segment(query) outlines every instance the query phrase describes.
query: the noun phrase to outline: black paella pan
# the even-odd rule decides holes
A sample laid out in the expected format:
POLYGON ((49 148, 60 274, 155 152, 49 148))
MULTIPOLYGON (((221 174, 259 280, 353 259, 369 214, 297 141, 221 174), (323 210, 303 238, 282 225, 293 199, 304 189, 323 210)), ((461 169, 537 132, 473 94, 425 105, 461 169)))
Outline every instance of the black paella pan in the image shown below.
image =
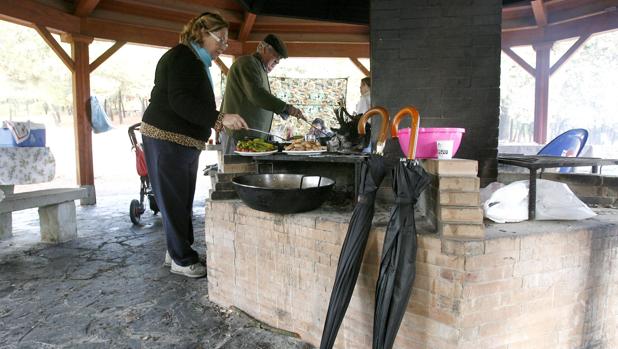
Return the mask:
POLYGON ((257 210, 276 213, 295 213, 309 211, 319 207, 329 196, 335 183, 333 179, 320 176, 313 176, 298 174, 253 174, 235 177, 232 181, 235 189, 242 201, 250 207, 257 210))

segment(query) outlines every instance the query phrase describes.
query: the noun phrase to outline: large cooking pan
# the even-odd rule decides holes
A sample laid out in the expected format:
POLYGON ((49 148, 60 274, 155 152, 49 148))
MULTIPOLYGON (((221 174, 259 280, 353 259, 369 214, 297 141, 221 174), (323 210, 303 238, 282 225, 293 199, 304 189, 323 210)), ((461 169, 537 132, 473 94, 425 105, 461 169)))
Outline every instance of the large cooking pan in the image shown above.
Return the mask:
POLYGON ((336 181, 326 177, 302 175, 300 174, 253 174, 251 175, 245 175, 233 178, 233 185, 241 200, 250 207, 257 210, 276 213, 296 213, 312 210, 320 206, 328 197, 336 181))

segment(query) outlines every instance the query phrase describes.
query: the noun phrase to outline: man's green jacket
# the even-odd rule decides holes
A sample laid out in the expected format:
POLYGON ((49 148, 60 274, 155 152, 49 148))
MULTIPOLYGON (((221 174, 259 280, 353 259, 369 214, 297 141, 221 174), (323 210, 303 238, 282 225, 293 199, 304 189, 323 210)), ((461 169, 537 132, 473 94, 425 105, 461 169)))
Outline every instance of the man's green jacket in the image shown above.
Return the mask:
MULTIPOLYGON (((250 128, 258 129, 264 131, 269 132, 271 127, 273 116, 273 112, 279 114, 283 112, 286 106, 285 102, 276 97, 271 93, 267 73, 261 62, 258 53, 251 55, 243 56, 237 59, 232 65, 227 76, 226 87, 221 110, 225 113, 236 113, 242 116, 245 120, 250 128)), ((263 136, 255 133, 247 135, 246 131, 238 131, 234 133, 234 138, 241 139, 246 136, 252 136, 261 137, 263 136)))

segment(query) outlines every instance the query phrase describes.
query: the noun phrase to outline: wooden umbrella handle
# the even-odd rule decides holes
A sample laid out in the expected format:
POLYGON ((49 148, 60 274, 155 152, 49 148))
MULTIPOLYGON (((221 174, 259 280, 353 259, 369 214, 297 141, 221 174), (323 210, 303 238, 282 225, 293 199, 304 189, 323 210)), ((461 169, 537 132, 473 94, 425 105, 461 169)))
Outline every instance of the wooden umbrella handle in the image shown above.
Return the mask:
POLYGON ((358 123, 358 133, 361 135, 365 135, 365 130, 366 122, 372 117, 379 115, 381 116, 381 127, 379 131, 378 143, 384 143, 386 140, 386 133, 388 129, 389 117, 387 110, 385 108, 377 106, 368 110, 360 119, 358 123))
POLYGON ((399 111, 395 116, 392 122, 391 127, 391 138, 398 138, 398 126, 400 122, 405 116, 410 115, 412 119, 412 125, 410 135, 410 139, 408 149, 408 159, 414 159, 416 154, 416 146, 417 142, 419 125, 420 121, 420 116, 418 111, 415 107, 411 106, 406 106, 399 111))

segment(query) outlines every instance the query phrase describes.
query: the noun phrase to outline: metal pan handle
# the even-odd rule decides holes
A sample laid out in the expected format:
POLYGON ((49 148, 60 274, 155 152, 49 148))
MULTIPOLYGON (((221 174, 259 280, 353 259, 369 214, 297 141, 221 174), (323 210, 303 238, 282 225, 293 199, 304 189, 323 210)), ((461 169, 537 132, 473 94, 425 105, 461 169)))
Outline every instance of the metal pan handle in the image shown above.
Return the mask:
MULTIPOLYGON (((314 176, 302 175, 300 183, 300 187, 299 189, 303 190, 303 183, 305 178, 308 177, 312 177, 314 176)), ((322 176, 319 176, 318 184, 317 187, 319 188, 321 184, 321 182, 322 176)))

